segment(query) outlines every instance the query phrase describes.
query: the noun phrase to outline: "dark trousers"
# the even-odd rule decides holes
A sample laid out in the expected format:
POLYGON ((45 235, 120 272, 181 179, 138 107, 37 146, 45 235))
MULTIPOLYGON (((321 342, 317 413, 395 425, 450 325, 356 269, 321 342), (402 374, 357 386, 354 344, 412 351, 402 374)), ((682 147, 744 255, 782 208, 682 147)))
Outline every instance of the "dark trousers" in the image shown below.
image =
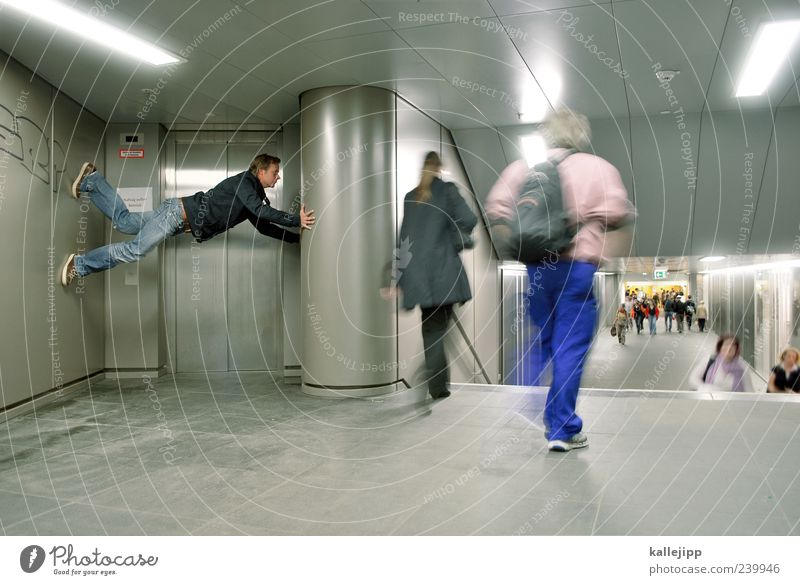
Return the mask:
POLYGON ((698 324, 700 332, 703 332, 705 327, 706 319, 702 318, 699 318, 698 320, 698 324))
POLYGON ((427 380, 429 392, 433 398, 437 398, 440 394, 446 390, 449 382, 449 370, 445 350, 445 338, 453 312, 453 305, 443 305, 438 307, 428 308, 422 308, 422 332, 427 374, 427 380))

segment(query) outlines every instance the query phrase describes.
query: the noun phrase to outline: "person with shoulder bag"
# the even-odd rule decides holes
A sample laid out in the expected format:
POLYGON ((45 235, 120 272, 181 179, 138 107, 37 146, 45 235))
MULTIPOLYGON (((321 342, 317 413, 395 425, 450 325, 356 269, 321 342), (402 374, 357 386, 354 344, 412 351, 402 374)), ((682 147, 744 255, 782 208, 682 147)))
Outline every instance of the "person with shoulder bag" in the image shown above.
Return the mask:
POLYGON ((410 311, 417 306, 421 307, 422 331, 429 394, 435 399, 449 397, 449 371, 444 342, 455 305, 469 301, 472 297, 469 281, 459 254, 462 249, 473 247, 471 233, 477 223, 477 218, 452 183, 441 181, 442 162, 437 152, 430 152, 426 155, 419 185, 405 196, 404 212, 400 233, 400 248, 407 251, 402 269, 397 269, 397 286, 402 292, 402 307, 410 311))
POLYGON ((628 316, 624 304, 621 305, 616 314, 612 327, 612 335, 616 334, 620 345, 625 345, 626 336, 626 332, 628 324, 628 316))

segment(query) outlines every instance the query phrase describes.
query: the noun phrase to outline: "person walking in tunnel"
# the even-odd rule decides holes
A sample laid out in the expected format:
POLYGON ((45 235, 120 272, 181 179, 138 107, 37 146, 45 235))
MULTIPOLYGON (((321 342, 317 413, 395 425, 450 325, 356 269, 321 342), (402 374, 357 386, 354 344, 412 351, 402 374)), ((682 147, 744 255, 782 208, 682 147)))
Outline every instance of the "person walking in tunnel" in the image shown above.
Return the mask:
POLYGON ((653 298, 647 301, 645 307, 645 311, 648 319, 649 325, 649 331, 650 335, 657 335, 656 327, 659 311, 657 303, 653 298))
POLYGON ((626 335, 629 320, 629 316, 623 303, 618 310, 612 325, 615 329, 619 344, 625 345, 626 335))
POLYGON ((692 295, 688 295, 685 305, 686 320, 687 330, 691 330, 691 326, 693 317, 696 311, 696 307, 695 303, 692 299, 692 295))
POLYGON ((716 346, 716 352, 707 361, 703 359, 691 373, 689 379, 693 387, 699 391, 752 392, 753 388, 748 365, 741 356, 741 343, 737 336, 730 334, 722 334, 718 339, 716 346))
MULTIPOLYGON (((586 357, 594 334, 597 310, 593 287, 594 275, 605 254, 613 254, 609 232, 628 223, 635 214, 618 170, 606 160, 586 152, 590 145, 591 131, 586 116, 561 108, 546 117, 542 129, 549 146, 548 159, 556 162, 563 203, 570 224, 576 228, 572 242, 566 249, 554 252, 541 262, 527 266, 531 289, 529 311, 536 326, 541 347, 531 382, 537 383, 547 368, 552 370, 551 384, 547 396, 543 418, 548 447, 552 451, 567 451, 588 446, 588 440, 583 431, 583 422, 576 412, 577 398, 586 357)), ((518 161, 506 168, 487 196, 486 211, 493 225, 515 220, 517 196, 530 175, 525 161, 518 161)))
POLYGON ((298 215, 273 209, 264 189, 274 187, 279 178, 280 158, 261 153, 252 162, 249 169, 222 181, 211 190, 186 197, 166 199, 157 210, 142 212, 130 212, 121 197, 91 162, 84 162, 72 185, 71 195, 78 200, 81 193, 87 193, 95 206, 111 220, 115 229, 124 234, 135 235, 135 239, 99 247, 82 254, 70 254, 61 269, 61 284, 67 288, 75 279, 112 268, 118 264, 136 262, 169 237, 189 232, 199 242, 205 241, 248 219, 260 233, 290 243, 299 243, 299 235, 277 226, 311 229, 315 221, 313 210, 307 211, 302 204, 298 215))
POLYGON ((767 392, 772 393, 792 392, 800 394, 800 355, 800 351, 793 347, 788 347, 779 355, 779 363, 772 368, 768 383, 767 392))
POLYGON ((663 305, 663 309, 665 321, 665 332, 670 333, 672 329, 673 313, 673 309, 674 301, 671 295, 665 293, 665 300, 663 305))
POLYGON ((633 312, 636 326, 637 330, 637 335, 641 333, 644 327, 645 311, 643 303, 637 300, 634 304, 633 308, 633 312))
POLYGON ((469 281, 459 254, 465 248, 471 247, 471 233, 477 222, 477 218, 460 194, 455 184, 441 180, 442 162, 437 152, 428 152, 425 158, 420 183, 405 196, 403 217, 400 233, 400 246, 408 251, 409 258, 397 280, 397 286, 402 292, 402 306, 407 310, 421 307, 421 325, 425 357, 427 386, 432 399, 449 397, 449 368, 445 351, 445 338, 455 305, 469 301, 472 297, 469 281))
POLYGON ((681 295, 678 295, 674 303, 674 307, 675 317, 677 325, 677 329, 678 333, 684 333, 684 321, 686 314, 686 305, 681 295))
POLYGON ((699 330, 702 334, 704 331, 708 315, 708 312, 706 307, 704 301, 701 300, 697 308, 697 313, 696 313, 699 330))

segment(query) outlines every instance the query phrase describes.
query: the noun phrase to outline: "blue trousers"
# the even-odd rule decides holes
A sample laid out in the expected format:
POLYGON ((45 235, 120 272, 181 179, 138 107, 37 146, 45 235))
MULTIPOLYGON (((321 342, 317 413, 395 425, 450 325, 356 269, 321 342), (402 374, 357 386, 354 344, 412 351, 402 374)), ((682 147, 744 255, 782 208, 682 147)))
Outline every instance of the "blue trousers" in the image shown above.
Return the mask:
POLYGON ((545 406, 544 423, 549 440, 565 440, 582 430, 583 423, 575 410, 580 383, 587 354, 593 338, 597 311, 596 302, 593 293, 593 279, 597 266, 591 263, 563 260, 554 263, 546 262, 527 266, 529 278, 529 308, 532 320, 538 329, 538 335, 532 346, 534 369, 531 385, 539 385, 546 370, 552 368, 552 379, 545 406))
POLYGON ((82 180, 79 191, 88 193, 94 205, 104 213, 113 223, 114 228, 122 233, 137 236, 133 239, 125 242, 114 243, 94 249, 75 257, 75 268, 81 276, 110 269, 120 263, 132 263, 138 261, 168 237, 181 234, 183 230, 183 221, 179 201, 173 198, 166 200, 156 211, 140 212, 130 212, 118 193, 99 172, 94 172, 82 180))

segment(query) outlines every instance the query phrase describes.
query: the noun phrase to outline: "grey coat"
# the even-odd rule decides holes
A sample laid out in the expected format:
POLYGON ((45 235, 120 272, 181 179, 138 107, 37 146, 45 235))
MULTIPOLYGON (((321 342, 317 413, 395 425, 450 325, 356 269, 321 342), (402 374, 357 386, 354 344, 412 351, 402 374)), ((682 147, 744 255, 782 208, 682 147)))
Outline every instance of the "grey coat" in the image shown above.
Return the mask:
POLYGON ((398 285, 403 291, 403 308, 411 309, 418 305, 423 308, 429 308, 466 302, 472 298, 469 282, 460 257, 456 241, 460 239, 460 233, 469 235, 477 223, 477 218, 460 195, 455 185, 435 178, 431 186, 431 198, 425 202, 415 201, 415 190, 405 196, 403 220, 400 233, 400 251, 397 269, 399 274, 398 285))

